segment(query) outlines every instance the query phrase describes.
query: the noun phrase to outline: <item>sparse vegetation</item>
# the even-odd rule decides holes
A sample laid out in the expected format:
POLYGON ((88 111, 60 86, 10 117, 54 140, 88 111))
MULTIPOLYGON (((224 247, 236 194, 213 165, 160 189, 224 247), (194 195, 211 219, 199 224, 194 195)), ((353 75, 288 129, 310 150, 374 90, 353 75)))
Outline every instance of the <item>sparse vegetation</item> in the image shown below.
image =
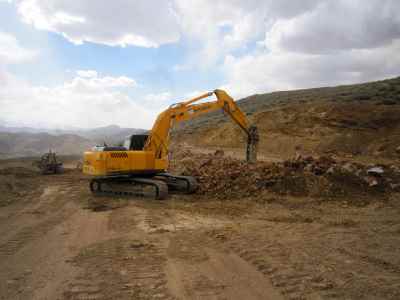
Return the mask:
MULTIPOLYGON (((321 154, 333 152, 340 156, 355 155, 372 159, 393 159, 399 157, 395 150, 400 144, 400 94, 398 90, 400 86, 400 77, 382 81, 353 85, 302 90, 255 95, 239 100, 239 106, 248 114, 258 127, 261 135, 260 144, 261 152, 268 156, 279 156, 285 158, 292 157, 298 150, 312 154, 321 154), (301 145, 301 149, 296 149, 297 145, 301 145)), ((244 138, 238 129, 219 112, 189 122, 175 130, 174 135, 177 141, 189 142, 197 146, 214 146, 240 148, 244 138)))

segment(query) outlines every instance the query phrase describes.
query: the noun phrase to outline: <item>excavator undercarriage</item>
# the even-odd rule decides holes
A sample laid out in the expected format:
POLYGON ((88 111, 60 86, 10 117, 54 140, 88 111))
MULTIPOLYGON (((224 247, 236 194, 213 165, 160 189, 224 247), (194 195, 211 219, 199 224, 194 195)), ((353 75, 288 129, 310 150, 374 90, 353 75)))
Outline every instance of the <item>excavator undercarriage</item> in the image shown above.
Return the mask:
POLYGON ((187 194, 192 193, 197 189, 197 182, 192 176, 176 176, 166 173, 159 173, 152 177, 135 177, 127 175, 123 176, 114 176, 100 177, 92 179, 89 184, 91 192, 97 195, 135 196, 140 197, 153 198, 159 200, 167 198, 170 190, 187 194))

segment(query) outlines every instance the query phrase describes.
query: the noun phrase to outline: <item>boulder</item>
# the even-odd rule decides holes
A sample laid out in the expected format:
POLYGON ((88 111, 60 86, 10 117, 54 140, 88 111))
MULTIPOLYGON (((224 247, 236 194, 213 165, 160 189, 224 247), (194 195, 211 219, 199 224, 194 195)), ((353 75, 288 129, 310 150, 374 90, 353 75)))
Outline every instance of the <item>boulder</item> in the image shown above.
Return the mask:
POLYGON ((377 186, 379 184, 376 178, 375 178, 371 176, 367 176, 365 177, 364 178, 365 182, 371 187, 377 186))

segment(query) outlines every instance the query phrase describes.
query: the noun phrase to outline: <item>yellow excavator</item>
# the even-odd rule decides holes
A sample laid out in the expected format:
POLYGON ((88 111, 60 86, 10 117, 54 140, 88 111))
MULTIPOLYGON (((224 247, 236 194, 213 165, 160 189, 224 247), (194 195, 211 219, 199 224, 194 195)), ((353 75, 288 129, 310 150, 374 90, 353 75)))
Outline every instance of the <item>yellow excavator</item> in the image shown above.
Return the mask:
POLYGON ((204 114, 221 109, 237 123, 247 136, 246 160, 250 162, 255 162, 257 158, 258 131, 256 127, 250 124, 246 116, 240 109, 235 102, 225 91, 218 89, 187 101, 174 104, 160 114, 148 135, 133 135, 126 139, 123 146, 118 147, 96 146, 90 151, 84 153, 83 173, 93 176, 89 185, 93 194, 110 194, 144 196, 152 195, 157 199, 165 199, 168 195, 168 189, 177 190, 187 193, 193 193, 197 187, 197 183, 194 177, 188 176, 175 176, 167 172, 169 162, 168 157, 170 131, 174 124, 192 119, 204 114), (199 100, 216 95, 216 100, 198 103, 199 100))

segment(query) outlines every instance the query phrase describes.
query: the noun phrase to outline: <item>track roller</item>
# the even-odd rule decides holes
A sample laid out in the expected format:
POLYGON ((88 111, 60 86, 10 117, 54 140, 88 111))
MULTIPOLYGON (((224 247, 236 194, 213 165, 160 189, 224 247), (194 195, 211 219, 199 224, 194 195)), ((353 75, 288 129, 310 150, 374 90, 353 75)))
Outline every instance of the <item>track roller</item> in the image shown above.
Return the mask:
POLYGON ((95 180, 91 180, 89 184, 90 189, 92 193, 98 194, 102 192, 102 184, 101 180, 99 180, 93 179, 95 180))
POLYGON ((168 186, 169 189, 180 191, 185 193, 188 194, 195 192, 198 186, 197 182, 195 178, 190 176, 177 176, 167 173, 158 173, 155 178, 159 178, 163 180, 168 186))
POLYGON ((110 178, 92 179, 89 184, 89 187, 92 193, 96 195, 108 195, 129 196, 144 197, 148 197, 148 192, 144 191, 147 187, 151 187, 153 190, 152 195, 154 195, 154 199, 161 200, 168 198, 168 187, 166 183, 160 180, 145 178, 137 178, 125 177, 123 178, 110 178))

